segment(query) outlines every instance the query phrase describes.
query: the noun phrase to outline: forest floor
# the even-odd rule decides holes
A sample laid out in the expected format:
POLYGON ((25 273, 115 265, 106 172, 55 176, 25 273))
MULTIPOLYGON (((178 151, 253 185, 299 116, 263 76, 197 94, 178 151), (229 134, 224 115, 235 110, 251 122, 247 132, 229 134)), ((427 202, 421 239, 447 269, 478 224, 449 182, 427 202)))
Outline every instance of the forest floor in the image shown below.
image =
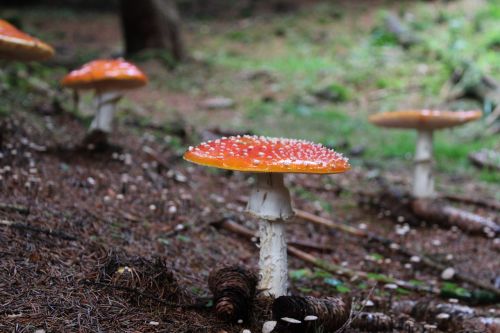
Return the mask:
MULTIPOLYGON (((444 52, 472 57, 481 70, 499 78, 498 39, 500 7, 496 1, 455 1, 449 2, 387 2, 329 5, 321 3, 282 14, 263 13, 252 18, 228 20, 187 19, 184 25, 190 60, 169 70, 164 64, 170 61, 162 54, 146 54, 136 60, 151 78, 149 86, 129 93, 121 103, 117 126, 108 147, 93 152, 80 145, 92 114, 91 94, 83 94, 76 112, 71 92, 59 88, 58 81, 69 69, 95 57, 118 55, 121 48, 118 18, 112 14, 38 8, 5 9, 3 15, 21 17, 25 29, 55 45, 60 55, 47 64, 2 64, 0 114, 2 125, 0 155, 0 332, 32 332, 39 328, 49 332, 87 331, 150 332, 240 332, 244 327, 260 333, 263 321, 271 319, 266 306, 241 324, 228 324, 214 317, 206 277, 216 267, 234 263, 255 270, 258 259, 257 245, 218 227, 220 220, 233 220, 255 231, 258 221, 244 213, 244 200, 252 183, 245 173, 226 172, 195 166, 181 160, 185 148, 219 132, 243 132, 276 136, 289 136, 323 142, 350 157, 354 169, 342 175, 287 175, 295 207, 379 235, 483 283, 498 286, 500 270, 498 239, 422 223, 413 226, 393 212, 368 208, 358 202, 366 191, 378 192, 380 178, 402 189, 410 188, 414 133, 382 130, 368 124, 365 117, 375 112, 415 107, 483 108, 479 103, 465 99, 444 103, 441 94, 455 60, 441 61, 444 52), (426 46, 404 50, 383 30, 382 15, 388 10, 404 13, 407 21, 426 42, 426 46), (207 99, 217 96, 228 98, 233 104, 220 110, 207 107, 207 99), (326 89, 334 95, 330 101, 319 98, 315 92, 326 89), (485 25, 478 32, 475 25, 485 25)), ((325 250, 305 250, 326 262, 369 273, 367 278, 351 278, 326 272, 290 256, 290 292, 295 295, 338 296, 352 299, 357 310, 369 299, 373 304, 363 310, 383 312, 399 319, 400 312, 391 308, 404 301, 455 303, 474 306, 474 318, 500 318, 498 303, 471 296, 475 286, 458 280, 442 280, 442 270, 432 269, 385 246, 295 218, 287 227, 287 239, 321 245, 325 250), (405 280, 416 286, 432 286, 448 293, 418 293, 401 288, 391 291, 375 280, 381 278, 405 280)), ((437 187, 441 194, 465 194, 480 200, 500 201, 499 172, 475 169, 468 161, 467 154, 481 148, 500 150, 499 136, 480 135, 485 122, 478 122, 435 136, 437 187)), ((442 322, 433 316, 412 313, 419 325, 436 324, 439 332, 496 332, 478 320, 442 322)), ((459 206, 500 223, 497 210, 463 204, 459 206)), ((393 332, 410 332, 409 328, 395 328, 393 332)))

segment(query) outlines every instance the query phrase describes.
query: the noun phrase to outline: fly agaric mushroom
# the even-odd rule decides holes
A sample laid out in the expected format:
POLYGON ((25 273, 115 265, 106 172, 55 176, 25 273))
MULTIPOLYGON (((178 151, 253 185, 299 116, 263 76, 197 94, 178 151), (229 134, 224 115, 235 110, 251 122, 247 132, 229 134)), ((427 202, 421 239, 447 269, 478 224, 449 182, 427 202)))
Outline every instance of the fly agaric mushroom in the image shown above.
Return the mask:
POLYGON ((0 58, 5 59, 27 61, 35 61, 46 60, 54 55, 54 49, 49 45, 19 30, 6 21, 0 19, 0 58))
POLYGON ((409 111, 386 112, 373 115, 369 117, 369 121, 378 126, 385 127, 409 129, 416 129, 418 133, 417 143, 415 155, 415 165, 412 194, 417 198, 430 198, 435 195, 434 186, 434 180, 432 174, 432 160, 433 150, 432 145, 433 135, 433 131, 437 130, 461 125, 467 122, 475 120, 480 118, 482 114, 480 111, 455 111, 421 110, 407 110, 409 111))
POLYGON ((121 91, 127 89, 132 89, 141 87, 147 84, 147 77, 133 64, 122 59, 114 59, 110 60, 95 60, 84 65, 81 68, 74 70, 64 77, 61 82, 62 86, 77 89, 95 89, 95 101, 97 108, 96 114, 90 126, 90 134, 102 135, 104 137, 112 131, 112 122, 116 104, 120 99, 122 95, 121 91))
POLYGON ((289 192, 283 181, 283 174, 288 173, 305 173, 326 174, 341 173, 351 169, 348 160, 338 153, 321 145, 302 140, 251 136, 232 136, 202 143, 196 147, 191 147, 184 155, 185 160, 201 165, 236 171, 252 172, 255 176, 256 180, 247 204, 247 211, 260 219, 259 231, 260 235, 260 251, 259 268, 260 274, 259 289, 264 290, 270 295, 277 297, 287 294, 287 254, 284 230, 286 220, 294 215, 289 192))

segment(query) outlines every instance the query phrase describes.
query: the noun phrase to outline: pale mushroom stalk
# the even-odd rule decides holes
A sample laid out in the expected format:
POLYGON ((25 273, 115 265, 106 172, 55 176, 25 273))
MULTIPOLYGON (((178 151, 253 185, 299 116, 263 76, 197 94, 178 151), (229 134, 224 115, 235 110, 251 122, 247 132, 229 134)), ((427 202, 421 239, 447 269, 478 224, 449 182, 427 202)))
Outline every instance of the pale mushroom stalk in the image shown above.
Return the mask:
POLYGON ((482 114, 480 111, 451 111, 429 110, 402 110, 404 111, 386 112, 377 114, 370 116, 369 120, 377 126, 393 128, 410 129, 417 130, 418 136, 415 157, 415 165, 412 189, 412 194, 415 198, 422 199, 430 199, 435 196, 433 172, 432 173, 433 155, 433 132, 437 130, 458 126, 480 118, 482 114))
POLYGON ((89 131, 91 133, 96 131, 101 132, 108 134, 112 132, 112 124, 116 107, 116 105, 123 95, 117 91, 108 91, 106 92, 96 91, 95 100, 96 107, 97 109, 96 114, 90 126, 89 131))
POLYGON ((247 211, 260 218, 259 228, 260 246, 259 269, 260 278, 259 283, 259 289, 263 290, 266 294, 276 297, 286 295, 288 284, 287 255, 287 249, 285 235, 285 230, 286 220, 295 215, 292 208, 290 194, 283 181, 283 173, 255 173, 256 182, 250 195, 247 207, 247 211))
POLYGON ((433 157, 433 130, 422 130, 418 130, 418 135, 415 156, 415 164, 412 195, 416 198, 429 198, 435 196, 434 185, 434 179, 432 171, 433 157))

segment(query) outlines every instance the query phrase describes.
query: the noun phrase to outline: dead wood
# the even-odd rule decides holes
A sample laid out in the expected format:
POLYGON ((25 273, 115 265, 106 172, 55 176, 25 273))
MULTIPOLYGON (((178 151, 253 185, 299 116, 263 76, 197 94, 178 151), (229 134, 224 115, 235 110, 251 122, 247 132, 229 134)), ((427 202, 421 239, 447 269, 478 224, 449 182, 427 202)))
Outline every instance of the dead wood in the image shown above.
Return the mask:
MULTIPOLYGON (((287 250, 289 254, 303 261, 330 273, 337 275, 346 276, 351 278, 356 277, 386 283, 392 283, 402 288, 421 293, 439 294, 440 290, 437 288, 431 286, 419 285, 415 285, 403 280, 394 279, 384 275, 378 274, 371 274, 362 271, 358 271, 342 266, 327 262, 293 246, 288 246, 287 250)), ((222 220, 214 223, 214 225, 238 234, 250 240, 255 237, 254 232, 241 225, 229 220, 222 220)))
MULTIPOLYGON (((295 209, 297 216, 311 222, 334 229, 342 231, 353 236, 364 238, 368 240, 367 244, 374 242, 382 245, 391 251, 394 251, 409 258, 414 257, 420 258, 420 263, 439 272, 441 272, 448 267, 421 253, 409 249, 403 245, 373 233, 335 222, 331 220, 303 211, 295 209)), ((459 272, 455 272, 454 278, 457 280, 468 283, 478 288, 490 291, 500 297, 500 290, 490 285, 477 280, 478 279, 464 275, 459 272)))
POLYGON ((449 201, 457 202, 466 204, 475 205, 475 206, 487 208, 500 211, 500 203, 490 200, 483 200, 472 198, 468 196, 455 195, 449 194, 447 194, 443 196, 443 198, 449 201))
POLYGON ((330 246, 319 244, 314 243, 306 241, 296 240, 289 240, 291 241, 287 241, 287 244, 295 246, 303 249, 307 249, 322 252, 331 252, 335 251, 335 248, 330 246))
POLYGON ((258 280, 257 275, 253 272, 246 269, 240 266, 230 266, 221 268, 211 272, 208 278, 208 282, 209 288, 213 295, 213 302, 217 316, 222 319, 229 322, 235 322, 239 320, 246 320, 254 298, 256 294, 256 288, 258 280))
POLYGON ((45 234, 45 235, 71 241, 77 240, 77 238, 73 236, 67 234, 61 231, 43 228, 17 222, 6 220, 0 220, 0 225, 20 230, 36 233, 45 234))
POLYGON ((351 301, 336 297, 317 298, 310 296, 280 296, 273 303, 272 309, 274 318, 277 322, 277 331, 281 331, 282 326, 284 331, 291 332, 312 333, 320 331, 325 332, 333 332, 339 329, 345 325, 351 314, 351 301), (283 319, 290 318, 301 322, 299 323, 290 322, 283 319))
POLYGON ((449 228, 455 226, 465 232, 484 236, 488 236, 492 233, 499 233, 500 227, 493 220, 467 211, 455 208, 438 199, 426 200, 428 201, 414 199, 406 192, 393 189, 383 184, 381 191, 374 193, 361 193, 358 201, 360 204, 378 209, 382 214, 388 217, 393 217, 399 222, 404 222, 414 226, 420 226, 424 221, 431 224, 435 224, 444 228, 449 228))
POLYGON ((408 48, 420 42, 419 38, 417 38, 415 34, 408 26, 403 23, 397 15, 393 13, 388 13, 385 18, 385 25, 387 30, 394 35, 399 44, 405 48, 408 48))
POLYGON ((491 150, 483 149, 481 151, 475 152, 469 154, 468 157, 472 164, 481 169, 487 169, 495 171, 500 171, 500 152, 495 151, 491 150))
POLYGON ((500 226, 490 219, 470 212, 447 205, 433 199, 429 200, 421 199, 412 200, 412 209, 415 214, 422 219, 435 223, 446 228, 454 226, 465 232, 473 234, 487 234, 491 233, 498 234, 500 231, 500 226))
POLYGON ((24 215, 28 215, 29 213, 29 208, 25 206, 14 204, 12 204, 0 203, 0 210, 7 211, 14 211, 24 215))

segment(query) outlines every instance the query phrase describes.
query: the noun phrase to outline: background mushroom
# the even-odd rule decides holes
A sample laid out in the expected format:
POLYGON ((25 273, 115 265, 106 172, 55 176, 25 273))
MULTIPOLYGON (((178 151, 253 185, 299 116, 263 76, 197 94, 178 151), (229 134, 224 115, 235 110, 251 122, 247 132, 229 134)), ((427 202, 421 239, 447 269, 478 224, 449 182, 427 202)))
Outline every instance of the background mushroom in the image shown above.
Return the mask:
POLYGON ((0 19, 0 58, 5 59, 27 61, 39 61, 48 59, 54 55, 54 49, 49 45, 21 31, 6 21, 0 19))
POLYGON ((407 110, 409 111, 386 112, 373 115, 368 120, 378 126, 384 127, 410 129, 416 129, 418 134, 415 156, 415 167, 412 193, 415 198, 429 198, 434 196, 434 179, 432 173, 433 147, 433 132, 436 130, 457 126, 473 120, 479 119, 483 114, 479 111, 457 111, 419 110, 407 110))
POLYGON ((284 231, 286 220, 294 215, 289 192, 284 184, 283 177, 284 173, 307 173, 328 174, 345 172, 350 169, 349 161, 338 153, 321 145, 302 140, 251 136, 235 136, 202 143, 196 147, 190 147, 183 157, 187 160, 201 165, 225 169, 255 173, 256 182, 249 197, 247 211, 261 219, 259 230, 260 238, 260 249, 259 270, 260 274, 259 289, 265 290, 268 294, 277 297, 285 295, 287 290, 287 257, 284 231))
POLYGON ((95 101, 97 109, 96 114, 90 126, 89 138, 96 138, 97 141, 105 140, 106 136, 112 131, 112 122, 116 105, 122 95, 122 90, 138 88, 147 84, 147 77, 142 71, 133 64, 122 59, 115 59, 111 60, 95 60, 78 69, 71 72, 63 78, 61 84, 65 87, 76 89, 95 89, 95 101))

